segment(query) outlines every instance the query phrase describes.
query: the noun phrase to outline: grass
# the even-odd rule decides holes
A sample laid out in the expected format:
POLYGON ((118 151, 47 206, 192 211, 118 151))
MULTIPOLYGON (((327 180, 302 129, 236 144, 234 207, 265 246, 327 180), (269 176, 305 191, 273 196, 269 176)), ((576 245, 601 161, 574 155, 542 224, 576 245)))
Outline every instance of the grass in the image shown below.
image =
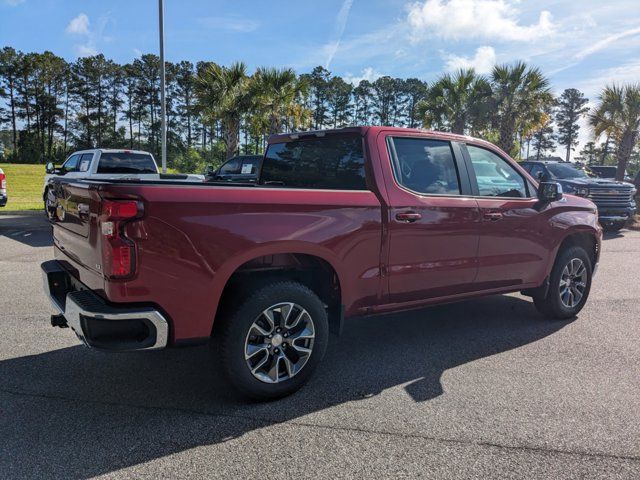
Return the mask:
POLYGON ((17 164, 8 164, 0 163, 0 167, 6 175, 8 200, 7 204, 4 208, 0 208, 0 213, 6 213, 18 211, 33 210, 39 210, 43 208, 42 191, 45 172, 45 165, 17 164))

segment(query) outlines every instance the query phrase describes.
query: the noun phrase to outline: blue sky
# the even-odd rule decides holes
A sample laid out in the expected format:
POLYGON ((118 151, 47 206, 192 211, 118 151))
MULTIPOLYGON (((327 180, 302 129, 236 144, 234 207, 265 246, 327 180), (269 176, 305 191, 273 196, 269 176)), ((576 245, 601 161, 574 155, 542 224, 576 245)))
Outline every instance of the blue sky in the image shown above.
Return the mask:
MULTIPOLYGON (((571 1, 481 0, 377 0, 268 1, 166 0, 166 52, 168 60, 211 60, 224 64, 243 59, 251 69, 261 65, 292 66, 300 73, 322 65, 352 81, 386 75, 433 80, 439 73, 470 65, 482 72, 488 71, 493 64, 522 59, 540 67, 551 79, 556 93, 567 87, 580 88, 592 101, 606 82, 640 82, 640 0, 575 0, 571 1)), ((50 50, 68 59, 99 52, 119 62, 130 61, 142 52, 157 52, 157 0, 74 1, 70 0, 0 0, 0 46, 9 45, 24 51, 50 50)))

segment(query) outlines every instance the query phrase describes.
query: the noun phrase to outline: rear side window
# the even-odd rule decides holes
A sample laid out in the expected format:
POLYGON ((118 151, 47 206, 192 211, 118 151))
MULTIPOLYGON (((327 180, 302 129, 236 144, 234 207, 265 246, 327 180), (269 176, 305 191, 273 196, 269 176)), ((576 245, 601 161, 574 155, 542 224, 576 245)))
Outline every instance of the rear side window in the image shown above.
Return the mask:
POLYGON ((87 154, 83 154, 80 159, 79 164, 78 171, 82 172, 86 172, 89 170, 93 156, 93 155, 94 154, 91 153, 87 154))
POLYGON ((270 144, 264 157, 261 175, 261 183, 293 188, 359 190, 367 190, 366 183, 362 137, 357 134, 334 134, 324 137, 303 139, 287 142, 270 144))
POLYGON ((255 157, 257 158, 244 159, 242 165, 240 174, 256 174, 259 168, 261 157, 255 157))
POLYGON ((100 158, 97 173, 110 174, 122 174, 131 173, 136 174, 157 173, 157 167, 151 155, 142 153, 124 152, 102 152, 100 158))
POLYGON ((449 142, 445 141, 422 138, 393 138, 394 176, 398 183, 415 192, 425 194, 457 195, 461 193, 459 179, 453 153, 449 142))

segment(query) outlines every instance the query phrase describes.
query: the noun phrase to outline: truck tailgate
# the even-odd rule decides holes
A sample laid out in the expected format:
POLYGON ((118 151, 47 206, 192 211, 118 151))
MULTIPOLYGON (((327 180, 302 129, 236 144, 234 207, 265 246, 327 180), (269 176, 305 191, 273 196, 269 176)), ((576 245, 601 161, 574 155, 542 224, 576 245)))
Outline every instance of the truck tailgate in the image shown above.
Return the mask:
POLYGON ((96 188, 90 184, 70 181, 55 181, 53 188, 55 202, 48 214, 53 225, 53 240, 57 251, 56 256, 63 260, 69 260, 73 274, 90 287, 102 289, 101 252, 98 218, 101 206, 101 199, 96 188))

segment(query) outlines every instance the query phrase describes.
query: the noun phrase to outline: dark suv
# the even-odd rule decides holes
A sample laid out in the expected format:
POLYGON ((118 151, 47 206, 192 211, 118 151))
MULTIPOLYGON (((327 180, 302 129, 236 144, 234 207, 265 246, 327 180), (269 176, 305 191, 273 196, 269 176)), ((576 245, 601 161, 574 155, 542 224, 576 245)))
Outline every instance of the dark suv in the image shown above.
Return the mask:
POLYGON ((633 184, 608 179, 589 176, 587 172, 568 162, 538 161, 528 161, 521 164, 534 178, 541 179, 545 181, 555 181, 562 185, 564 193, 585 197, 594 202, 598 208, 600 224, 607 230, 612 231, 621 230, 634 215, 636 211, 636 203, 634 199, 636 189, 633 184))

